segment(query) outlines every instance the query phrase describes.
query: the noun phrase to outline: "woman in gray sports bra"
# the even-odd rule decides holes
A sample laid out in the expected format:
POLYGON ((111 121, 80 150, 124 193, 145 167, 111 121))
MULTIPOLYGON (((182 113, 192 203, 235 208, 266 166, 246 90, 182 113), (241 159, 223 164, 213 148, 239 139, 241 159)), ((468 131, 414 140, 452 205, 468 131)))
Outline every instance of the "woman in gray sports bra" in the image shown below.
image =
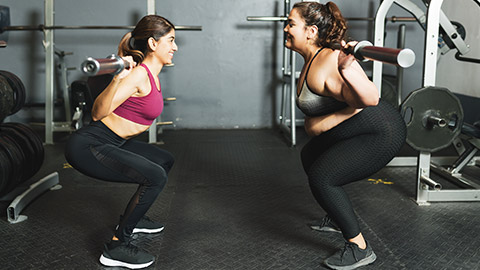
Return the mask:
POLYGON ((335 3, 300 2, 295 4, 288 18, 288 23, 284 30, 287 35, 286 47, 300 53, 306 62, 299 79, 296 103, 305 115, 305 129, 312 138, 303 148, 301 154, 302 162, 314 197, 327 214, 318 230, 341 232, 345 239, 345 247, 324 261, 327 266, 334 269, 352 269, 375 262, 376 258, 371 246, 363 237, 352 204, 342 186, 368 177, 383 168, 397 153, 404 144, 406 133, 405 123, 398 112, 391 106, 379 99, 379 91, 366 75, 362 68, 352 55, 347 55, 341 50, 336 50, 339 44, 345 48, 353 46, 354 42, 346 44, 346 22, 335 3))

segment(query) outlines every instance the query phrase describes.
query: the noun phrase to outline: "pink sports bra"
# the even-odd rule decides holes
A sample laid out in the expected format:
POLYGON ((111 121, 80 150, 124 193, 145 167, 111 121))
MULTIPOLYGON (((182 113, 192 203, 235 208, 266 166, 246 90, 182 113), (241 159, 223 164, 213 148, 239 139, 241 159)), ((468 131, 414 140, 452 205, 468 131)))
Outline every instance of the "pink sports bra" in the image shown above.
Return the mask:
POLYGON ((161 90, 161 85, 159 90, 157 87, 154 78, 147 66, 144 64, 140 64, 140 66, 144 67, 148 74, 151 86, 151 90, 149 94, 145 96, 139 97, 131 96, 112 112, 121 117, 136 123, 144 125, 151 125, 154 120, 160 115, 163 110, 164 105, 163 98, 161 90))

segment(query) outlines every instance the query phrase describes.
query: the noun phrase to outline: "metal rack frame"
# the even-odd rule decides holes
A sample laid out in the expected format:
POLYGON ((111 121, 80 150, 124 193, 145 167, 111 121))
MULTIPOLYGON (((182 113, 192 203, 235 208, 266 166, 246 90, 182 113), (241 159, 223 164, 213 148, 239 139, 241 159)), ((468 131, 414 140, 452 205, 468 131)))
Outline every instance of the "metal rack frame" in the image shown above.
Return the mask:
MULTIPOLYGON (((54 0, 44 0, 44 13, 45 20, 43 26, 33 27, 24 26, 16 27, 7 27, 6 30, 40 30, 44 32, 44 38, 43 42, 45 50, 45 121, 45 144, 53 144, 53 132, 59 132, 72 131, 70 123, 62 122, 55 122, 53 118, 54 113, 55 69, 55 48, 54 31, 64 29, 133 29, 135 26, 61 26, 55 25, 54 18, 54 0)), ((160 115, 153 123, 149 129, 149 143, 157 143, 157 125, 170 124, 174 122, 161 122, 160 115)), ((147 0, 147 15, 155 14, 156 0, 147 0)), ((181 25, 175 27, 176 30, 201 30, 201 26, 179 26, 181 25)), ((167 98, 166 101, 175 100, 175 98, 167 98)))
MULTIPOLYGON (((295 98, 296 80, 299 75, 296 71, 296 56, 294 51, 290 50, 283 46, 282 76, 283 74, 282 83, 282 98, 279 119, 280 123, 279 128, 289 135, 289 142, 292 147, 296 145, 296 123, 295 98), (287 104, 289 104, 290 118, 287 115, 287 104)), ((284 27, 286 26, 286 22, 290 11, 290 0, 284 0, 284 12, 283 16, 248 16, 247 21, 281 22, 284 22, 284 27)), ((286 37, 284 33, 284 44, 286 41, 286 37)))
MULTIPOLYGON (((436 75, 437 61, 439 50, 438 46, 439 38, 439 28, 441 26, 446 31, 449 36, 456 32, 451 23, 441 9, 443 0, 431 0, 425 3, 427 7, 427 11, 426 15, 421 9, 409 0, 383 0, 377 11, 375 23, 375 46, 384 46, 384 24, 386 14, 393 4, 396 4, 403 8, 416 17, 418 22, 425 28, 425 48, 423 80, 423 87, 431 86, 435 86, 436 80, 436 75)), ((417 167, 416 202, 419 205, 428 205, 432 202, 461 201, 480 201, 480 189, 460 189, 450 190, 442 189, 440 184, 430 178, 430 171, 432 162, 431 152, 420 151, 416 159, 417 167)), ((382 62, 374 62, 373 71, 373 81, 381 92, 382 62)), ((468 53, 469 48, 461 38, 453 39, 453 41, 458 51, 462 54, 468 53)), ((402 162, 393 160, 390 164, 400 163, 402 162)))

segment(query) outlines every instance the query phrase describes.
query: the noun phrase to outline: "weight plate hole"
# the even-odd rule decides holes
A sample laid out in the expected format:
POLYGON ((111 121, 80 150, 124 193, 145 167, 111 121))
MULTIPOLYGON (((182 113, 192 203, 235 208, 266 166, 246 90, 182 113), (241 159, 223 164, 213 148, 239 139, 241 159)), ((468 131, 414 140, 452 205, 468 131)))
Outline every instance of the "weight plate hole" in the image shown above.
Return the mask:
POLYGON ((408 107, 404 110, 404 114, 403 117, 405 122, 407 126, 412 122, 413 118, 413 111, 412 107, 408 107))

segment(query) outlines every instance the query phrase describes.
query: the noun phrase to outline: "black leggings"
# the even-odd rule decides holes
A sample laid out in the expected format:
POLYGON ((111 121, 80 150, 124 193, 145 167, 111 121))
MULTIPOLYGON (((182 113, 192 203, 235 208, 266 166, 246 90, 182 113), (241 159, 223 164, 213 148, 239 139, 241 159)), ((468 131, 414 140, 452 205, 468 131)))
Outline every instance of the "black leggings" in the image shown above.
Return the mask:
POLYGON ((150 144, 132 139, 126 140, 118 136, 100 121, 89 124, 71 135, 66 145, 65 156, 70 165, 85 175, 105 181, 140 184, 127 206, 115 235, 122 241, 126 241, 130 236, 137 223, 146 213, 166 184, 167 180, 167 175, 174 163, 174 157, 168 152, 150 144))
POLYGON ((341 229, 345 239, 351 239, 360 233, 359 225, 351 203, 342 186, 355 181, 361 180, 373 174, 383 168, 397 153, 405 142, 406 130, 405 124, 399 113, 386 102, 382 101, 375 107, 368 107, 356 115, 330 130, 311 139, 302 149, 301 156, 304 169, 307 174, 311 190, 316 200, 341 229))

